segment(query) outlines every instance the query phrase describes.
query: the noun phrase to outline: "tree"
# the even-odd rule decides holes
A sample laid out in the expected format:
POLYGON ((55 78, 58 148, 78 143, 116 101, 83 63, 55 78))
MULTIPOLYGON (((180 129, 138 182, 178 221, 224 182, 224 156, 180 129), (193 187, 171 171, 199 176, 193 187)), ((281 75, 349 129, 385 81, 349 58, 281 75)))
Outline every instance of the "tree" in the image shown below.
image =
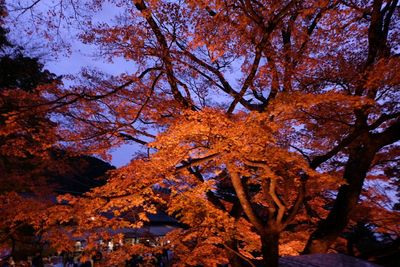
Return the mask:
MULTIPOLYGON (((353 76, 350 81, 344 83, 353 95, 360 95, 375 101, 375 105, 368 105, 353 111, 353 119, 350 133, 346 136, 331 150, 326 155, 314 157, 310 166, 317 167, 333 154, 346 147, 347 159, 344 168, 343 176, 347 184, 340 187, 332 210, 311 237, 304 252, 324 252, 345 228, 349 220, 349 215, 358 202, 365 179, 372 166, 373 161, 379 151, 385 146, 394 145, 389 149, 396 149, 396 143, 399 137, 396 133, 399 129, 399 114, 396 104, 398 97, 394 92, 398 87, 398 76, 392 72, 392 68, 398 64, 398 57, 392 49, 391 45, 396 45, 396 41, 392 39, 390 31, 393 15, 398 5, 398 1, 373 1, 370 6, 363 7, 363 15, 367 15, 368 44, 365 48, 364 56, 355 70, 359 71, 358 78, 353 76), (377 75, 387 75, 388 79, 378 79, 377 75)), ((345 65, 338 70, 349 67, 345 65)), ((349 8, 355 8, 351 4, 349 8)), ((390 150, 384 153, 391 153, 390 150)))
MULTIPOLYGON (((49 86, 53 86, 58 82, 55 76, 44 69, 37 59, 24 56, 21 48, 15 46, 9 42, 6 35, 7 31, 3 26, 3 16, 2 19, 1 30, 2 36, 0 46, 2 51, 0 61, 0 162, 2 193, 11 189, 19 186, 27 188, 34 183, 34 179, 19 179, 19 177, 28 176, 26 172, 37 163, 34 158, 42 158, 46 157, 48 148, 55 142, 55 124, 50 121, 48 112, 40 106, 46 101, 43 95, 44 91, 43 87, 49 86)), ((6 15, 4 4, 0 5, 2 16, 6 15)), ((36 181, 41 180, 36 177, 36 181)))
POLYGON ((26 57, 22 48, 15 45, 7 39, 7 31, 3 22, 6 15, 4 4, 0 2, 1 19, 0 30, 0 183, 0 209, 2 216, 2 220, 0 224, 0 248, 10 248, 12 255, 18 259, 27 257, 26 253, 31 253, 41 249, 47 240, 45 230, 51 229, 49 218, 54 210, 64 209, 57 206, 51 198, 56 196, 57 192, 82 193, 97 185, 104 184, 104 180, 94 180, 104 175, 112 167, 97 158, 74 155, 72 151, 65 152, 57 145, 58 139, 56 129, 56 123, 50 119, 51 115, 44 94, 52 87, 58 86, 61 82, 60 78, 44 69, 38 58, 26 57))
MULTIPOLYGON (((165 208, 189 227, 186 231, 174 232, 176 256, 191 253, 186 263, 193 265, 199 262, 208 265, 228 259, 233 265, 240 266, 240 259, 250 262, 259 256, 267 266, 277 266, 279 237, 305 220, 315 222, 324 203, 319 200, 332 190, 338 190, 331 209, 315 228, 305 248, 305 253, 326 252, 348 224, 349 216, 357 205, 367 175, 382 172, 390 167, 398 155, 399 101, 399 55, 398 1, 252 1, 152 1, 136 0, 131 2, 115 1, 121 13, 113 23, 98 23, 84 19, 84 32, 80 35, 83 41, 100 47, 101 56, 111 60, 120 56, 134 63, 135 71, 110 78, 99 72, 86 70, 69 91, 49 90, 49 105, 61 112, 69 122, 60 133, 76 148, 103 155, 111 148, 130 141, 140 143, 149 149, 148 155, 139 155, 127 166, 116 171, 108 184, 89 193, 84 200, 69 199, 70 203, 79 203, 84 230, 99 226, 97 222, 86 222, 82 215, 90 213, 94 216, 111 211, 118 215, 132 209, 139 210, 139 221, 146 220, 145 212, 154 212, 156 208, 165 208), (212 262, 204 262, 206 253, 215 255, 212 262), (159 187, 171 190, 166 196, 159 187), (386 161, 378 161, 382 154, 388 157, 386 161)), ((86 1, 93 11, 101 8, 103 1, 86 1)), ((81 13, 72 0, 72 13, 78 17, 81 13)), ((68 18, 66 9, 53 11, 63 13, 56 18, 68 18)))
POLYGON ((1 51, 0 64, 0 180, 1 187, 0 196, 0 208, 2 216, 2 221, 0 227, 0 241, 1 247, 10 247, 13 255, 18 247, 18 238, 32 232, 31 226, 17 219, 22 216, 38 212, 48 206, 48 201, 36 201, 15 193, 40 192, 44 185, 43 176, 43 168, 46 164, 48 149, 55 141, 55 125, 50 120, 47 113, 42 109, 34 107, 43 103, 44 99, 41 95, 43 85, 50 85, 56 81, 54 75, 47 71, 42 70, 42 66, 37 59, 24 56, 19 48, 14 46, 7 38, 7 31, 3 26, 3 18, 7 15, 3 0, 0 4, 1 13, 0 42, 1 51))

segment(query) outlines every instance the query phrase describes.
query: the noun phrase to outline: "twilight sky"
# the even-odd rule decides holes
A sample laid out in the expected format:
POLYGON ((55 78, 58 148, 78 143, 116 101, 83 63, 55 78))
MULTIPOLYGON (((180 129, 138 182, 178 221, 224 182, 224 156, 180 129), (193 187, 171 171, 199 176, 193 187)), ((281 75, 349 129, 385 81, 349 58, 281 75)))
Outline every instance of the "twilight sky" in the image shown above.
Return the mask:
MULTIPOLYGON (((61 57, 55 61, 50 61, 46 63, 45 67, 52 72, 58 75, 73 74, 77 74, 79 70, 85 67, 94 67, 109 74, 120 74, 124 72, 129 72, 129 70, 133 68, 132 62, 127 62, 120 58, 116 59, 114 63, 107 62, 95 56, 95 48, 80 43, 76 41, 73 46, 71 55, 61 57)), ((134 153, 140 149, 140 145, 133 144, 131 145, 125 145, 119 148, 113 149, 111 153, 112 155, 112 159, 111 164, 117 167, 122 166, 130 162, 134 153)))
MULTIPOLYGON (((25 54, 32 56, 39 57, 44 64, 46 69, 58 75, 78 74, 81 69, 86 67, 95 68, 109 74, 118 75, 125 72, 132 73, 134 69, 133 63, 125 61, 123 58, 115 58, 113 62, 109 62, 95 54, 98 48, 81 43, 76 36, 77 31, 74 30, 74 26, 65 26, 60 27, 60 35, 61 41, 70 44, 70 53, 62 52, 55 53, 48 47, 47 40, 36 34, 28 35, 27 32, 34 31, 35 23, 35 17, 43 12, 46 14, 47 9, 51 7, 57 0, 45 0, 41 1, 35 6, 34 13, 26 12, 22 15, 18 7, 30 6, 31 0, 6 0, 8 7, 9 14, 8 21, 9 36, 13 43, 20 45, 25 48, 25 54)), ((111 150, 112 158, 111 164, 117 167, 125 165, 131 160, 134 153, 140 150, 140 145, 132 144, 111 150)), ((99 21, 111 21, 114 16, 118 13, 118 8, 107 3, 102 10, 95 13, 94 18, 99 21)))
MULTIPOLYGON (((132 73, 135 69, 134 63, 128 62, 122 58, 113 58, 113 62, 110 62, 96 54, 99 48, 89 45, 84 44, 78 39, 76 35, 79 31, 79 23, 74 22, 74 18, 67 18, 59 25, 59 39, 52 43, 38 34, 27 35, 27 32, 35 32, 39 28, 39 33, 46 35, 47 25, 43 22, 36 23, 37 21, 51 19, 48 15, 47 10, 57 8, 56 2, 60 0, 42 0, 35 5, 32 12, 25 12, 22 16, 20 7, 30 6, 33 0, 5 0, 8 4, 10 37, 14 40, 14 43, 20 44, 25 47, 28 55, 39 56, 45 65, 45 68, 58 75, 78 74, 81 69, 86 67, 95 68, 103 72, 113 75, 119 75, 123 73, 132 73), (62 49, 58 48, 55 54, 51 47, 61 43, 65 43, 70 44, 70 52, 66 52, 68 48, 62 49)), ((117 167, 123 166, 129 162, 134 154, 144 147, 137 144, 123 146, 112 150, 111 153, 113 157, 111 163, 117 167)), ((102 22, 113 23, 115 17, 122 10, 117 7, 108 3, 104 5, 102 10, 93 12, 91 18, 95 22, 102 22)), ((225 77, 234 87, 238 84, 237 78, 237 74, 241 72, 240 68, 240 64, 234 65, 234 69, 229 72, 225 73, 225 77)), ((223 93, 215 92, 215 95, 210 95, 210 100, 214 103, 223 103, 226 99, 223 93)), ((239 104, 237 109, 241 108, 239 104)))

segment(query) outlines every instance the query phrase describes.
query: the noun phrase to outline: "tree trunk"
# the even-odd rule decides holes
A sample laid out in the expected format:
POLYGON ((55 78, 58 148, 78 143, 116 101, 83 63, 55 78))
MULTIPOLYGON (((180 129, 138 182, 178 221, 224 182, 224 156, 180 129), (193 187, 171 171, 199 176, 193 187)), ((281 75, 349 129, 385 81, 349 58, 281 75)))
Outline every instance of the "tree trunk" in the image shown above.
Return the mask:
POLYGON ((231 240, 226 243, 226 244, 229 249, 226 249, 226 253, 229 261, 229 265, 233 267, 236 267, 249 266, 245 264, 241 258, 236 254, 239 253, 237 249, 237 240, 235 239, 236 240, 231 240), (236 251, 237 253, 235 253, 236 251))
POLYGON ((15 256, 16 241, 15 238, 12 236, 10 236, 11 242, 12 244, 11 249, 11 253, 10 253, 14 258, 15 256))
POLYGON ((277 231, 267 231, 265 234, 261 235, 262 249, 263 258, 264 266, 269 267, 278 267, 279 265, 279 234, 281 234, 277 231))
POLYGON ((246 266, 242 259, 236 255, 236 254, 232 252, 227 250, 227 255, 229 262, 229 266, 234 267, 241 267, 246 266))
POLYGON ((303 252, 304 254, 317 253, 326 253, 329 248, 342 232, 348 224, 350 214, 352 210, 357 204, 365 178, 377 150, 376 146, 368 140, 350 150, 349 158, 344 171, 344 179, 348 182, 340 187, 333 207, 325 220, 317 228, 310 237, 303 252))

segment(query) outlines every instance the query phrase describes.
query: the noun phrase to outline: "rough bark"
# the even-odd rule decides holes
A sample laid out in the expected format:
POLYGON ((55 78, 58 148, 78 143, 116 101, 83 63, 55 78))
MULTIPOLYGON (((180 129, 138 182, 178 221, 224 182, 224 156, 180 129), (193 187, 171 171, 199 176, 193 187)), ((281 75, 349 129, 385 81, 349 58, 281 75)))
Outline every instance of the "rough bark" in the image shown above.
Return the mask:
MULTIPOLYGON (((384 146, 395 142, 399 140, 398 133, 400 127, 399 119, 391 126, 381 133, 371 134, 365 133, 366 128, 368 128, 367 121, 368 115, 364 114, 362 110, 358 110, 356 113, 357 118, 355 131, 347 137, 334 149, 325 155, 315 158, 311 163, 311 168, 316 168, 346 146, 350 146, 349 157, 345 169, 344 178, 348 184, 342 185, 339 190, 333 208, 326 219, 319 225, 317 229, 310 237, 303 253, 323 253, 327 251, 329 247, 337 238, 345 228, 349 220, 349 216, 353 208, 357 205, 365 178, 377 151, 384 146), (364 132, 364 137, 363 139, 358 137, 364 132)), ((371 8, 371 19, 368 31, 368 54, 363 71, 368 75, 368 69, 374 65, 379 59, 391 57, 387 45, 387 36, 392 15, 397 6, 398 0, 393 1, 383 9, 383 0, 373 0, 371 8)), ((354 93, 360 96, 367 90, 363 80, 354 93)), ((375 99, 376 95, 376 90, 369 90, 366 95, 371 99, 375 99)))
POLYGON ((230 240, 232 241, 228 241, 226 245, 227 246, 226 253, 229 261, 229 265, 233 267, 238 267, 247 266, 243 259, 242 260, 239 256, 238 257, 239 253, 237 249, 237 240, 230 240))
POLYGON ((268 231, 261 236, 262 246, 262 252, 265 266, 268 267, 278 267, 279 265, 279 231, 268 231))
POLYGON ((377 151, 377 148, 371 140, 367 140, 367 142, 362 142, 352 148, 349 154, 349 158, 345 168, 344 178, 347 183, 340 187, 333 207, 326 219, 322 221, 318 228, 310 237, 303 253, 325 253, 345 228, 349 221, 349 216, 353 208, 357 205, 365 178, 374 157, 377 151))
MULTIPOLYGON (((340 187, 333 207, 328 216, 318 227, 310 237, 303 252, 304 254, 315 253, 325 253, 346 227, 349 221, 349 216, 353 208, 356 206, 360 196, 364 181, 374 158, 377 152, 383 147, 394 143, 400 140, 398 133, 400 130, 400 119, 398 116, 391 126, 390 126, 380 133, 364 133, 363 136, 354 141, 356 143, 349 150, 349 157, 345 167, 344 178, 347 183, 340 187)), ((365 117, 363 120, 366 121, 365 117)))
POLYGON ((270 219, 268 223, 264 223, 258 215, 252 206, 249 197, 241 180, 239 172, 232 171, 235 167, 228 164, 228 170, 230 170, 231 180, 237 196, 244 212, 255 229, 261 238, 262 248, 261 250, 263 258, 263 265, 269 267, 278 267, 279 255, 279 235, 282 229, 282 225, 277 221, 281 220, 271 220, 270 219))

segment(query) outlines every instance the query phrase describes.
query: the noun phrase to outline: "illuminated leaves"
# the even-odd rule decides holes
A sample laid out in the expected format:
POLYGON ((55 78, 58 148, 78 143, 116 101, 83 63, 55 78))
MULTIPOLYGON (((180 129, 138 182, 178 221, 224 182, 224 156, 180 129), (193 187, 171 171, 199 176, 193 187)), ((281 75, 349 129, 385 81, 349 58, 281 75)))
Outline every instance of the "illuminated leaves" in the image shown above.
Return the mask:
MULTIPOLYGON (((210 266, 227 261, 228 245, 236 242, 236 251, 249 259, 256 259, 267 232, 281 233, 281 253, 287 255, 299 253, 311 231, 329 212, 326 208, 336 196, 331 195, 341 186, 352 185, 353 196, 342 201, 353 201, 355 205, 365 177, 380 179, 392 182, 396 175, 394 168, 398 152, 395 133, 399 111, 399 60, 395 50, 399 42, 398 13, 390 13, 389 2, 374 12, 383 12, 381 16, 372 16, 373 3, 333 1, 171 1, 116 1, 117 17, 112 21, 100 21, 99 17, 84 14, 84 30, 78 34, 84 43, 97 46, 99 57, 111 61, 123 58, 132 64, 132 70, 113 76, 97 71, 85 69, 69 88, 47 87, 42 95, 18 94, 4 89, 1 97, 22 106, 30 101, 43 102, 49 100, 47 107, 58 113, 59 128, 57 133, 69 150, 109 157, 110 150, 130 141, 144 146, 143 152, 127 165, 111 173, 107 184, 95 189, 81 197, 66 195, 59 200, 66 206, 45 208, 53 211, 52 215, 41 213, 46 225, 71 223, 67 233, 76 237, 87 235, 92 243, 87 250, 95 251, 95 238, 120 239, 118 229, 142 226, 149 222, 148 215, 164 209, 186 227, 168 234, 178 264, 210 266), (381 23, 373 20, 386 17, 381 23), (360 180, 354 183, 355 172, 360 180), (362 163, 368 157, 372 163, 362 163)), ((37 120, 38 127, 26 127, 25 121, 36 117, 32 110, 26 109, 23 117, 13 111, 4 113, 0 137, 12 137, 2 145, 2 155, 40 154, 54 142, 56 135, 50 128, 47 120, 37 120), (27 138, 40 145, 33 148, 27 138)), ((396 218, 377 205, 388 201, 381 192, 368 193, 366 199, 377 203, 362 201, 374 221, 380 216, 396 218)), ((109 257, 113 263, 126 258, 129 253, 151 253, 152 249, 138 246, 122 249, 109 257)), ((98 0, 84 2, 90 10, 100 10, 105 1, 98 0)), ((46 111, 39 108, 35 112, 46 119, 46 111)), ((29 216, 18 214, 17 220, 28 220, 29 216)), ((56 29, 54 20, 48 26, 49 31, 56 29)), ((60 13, 52 9, 49 14, 55 15, 60 13)), ((48 235, 56 239, 55 230, 48 235)), ((23 206, 22 200, 15 199, 16 203, 23 206)), ((378 229, 384 231, 384 222, 378 229)))

